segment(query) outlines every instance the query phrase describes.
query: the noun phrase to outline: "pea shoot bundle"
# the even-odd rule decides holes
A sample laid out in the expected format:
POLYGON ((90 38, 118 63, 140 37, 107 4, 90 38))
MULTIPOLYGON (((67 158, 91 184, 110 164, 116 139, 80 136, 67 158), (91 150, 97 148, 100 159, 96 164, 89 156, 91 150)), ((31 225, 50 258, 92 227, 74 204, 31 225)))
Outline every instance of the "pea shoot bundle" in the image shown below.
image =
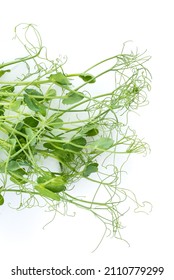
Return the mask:
MULTIPOLYGON (((137 133, 128 125, 128 113, 137 109, 147 103, 146 93, 150 88, 151 76, 145 65, 149 58, 145 53, 139 54, 138 51, 125 53, 123 49, 119 54, 104 60, 81 72, 67 74, 64 69, 67 60, 64 56, 54 60, 49 59, 46 48, 42 45, 41 37, 34 25, 21 25, 15 28, 15 37, 21 42, 28 55, 10 62, 1 62, 0 67, 0 175, 1 182, 0 193, 0 205, 3 205, 9 192, 15 193, 19 204, 18 209, 47 205, 50 211, 67 213, 67 206, 71 204, 89 211, 105 224, 106 231, 112 232, 114 236, 119 237, 121 225, 120 219, 123 214, 120 206, 126 202, 130 195, 128 190, 121 187, 121 179, 123 171, 123 166, 132 153, 146 153, 148 145, 138 138, 137 133), (47 159, 54 162, 56 168, 52 170, 49 164, 44 163, 47 159), (98 85, 103 80, 110 90, 104 90, 98 85), (36 41, 36 46, 28 39, 31 31, 36 41), (23 37, 19 37, 19 30, 23 32, 23 37), (22 73, 18 73, 17 69, 22 69, 22 73)), ((134 195, 132 195, 137 207, 139 205, 134 195)))

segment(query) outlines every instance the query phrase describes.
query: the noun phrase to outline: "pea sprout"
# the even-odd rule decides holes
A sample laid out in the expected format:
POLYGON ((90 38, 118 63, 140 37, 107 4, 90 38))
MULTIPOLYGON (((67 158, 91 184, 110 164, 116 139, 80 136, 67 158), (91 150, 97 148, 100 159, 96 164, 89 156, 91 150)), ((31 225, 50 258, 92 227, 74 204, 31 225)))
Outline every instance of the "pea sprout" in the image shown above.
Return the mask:
POLYGON ((43 45, 41 37, 35 26, 31 24, 20 24, 15 29, 15 37, 25 49, 27 56, 8 62, 1 62, 0 67, 0 152, 1 156, 0 163, 1 182, 0 193, 0 205, 3 205, 8 192, 16 193, 19 204, 18 209, 31 208, 37 206, 44 207, 56 213, 67 214, 68 205, 73 205, 89 211, 105 225, 105 234, 109 234, 121 239, 121 218, 128 210, 123 211, 122 205, 129 206, 129 199, 135 201, 135 208, 144 207, 137 200, 135 195, 129 190, 121 187, 121 182, 124 166, 131 154, 146 154, 149 149, 148 144, 138 137, 135 130, 130 127, 128 121, 128 114, 147 104, 147 92, 151 87, 151 74, 145 65, 151 59, 146 54, 132 51, 127 53, 125 43, 120 54, 108 58, 79 73, 73 73, 67 74, 64 70, 64 66, 67 61, 67 57, 60 57, 54 60, 48 58, 47 50, 43 45), (43 164, 47 159, 52 160, 56 166, 56 170, 52 171, 48 164, 43 164), (103 90, 99 84, 105 81, 109 91, 103 90), (22 73, 14 74, 22 68, 22 73), (89 187, 83 187, 87 182, 89 187))

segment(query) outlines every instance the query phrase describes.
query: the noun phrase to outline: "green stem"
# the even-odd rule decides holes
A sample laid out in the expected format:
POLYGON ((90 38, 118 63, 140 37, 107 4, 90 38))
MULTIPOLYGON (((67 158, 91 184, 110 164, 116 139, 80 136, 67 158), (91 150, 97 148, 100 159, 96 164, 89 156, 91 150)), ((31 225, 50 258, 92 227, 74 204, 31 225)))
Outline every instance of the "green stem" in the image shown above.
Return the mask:
MULTIPOLYGON (((65 195, 71 198, 71 200, 69 200, 69 202, 74 203, 74 201, 78 201, 82 203, 93 205, 100 206, 106 206, 106 201, 105 203, 97 202, 92 201, 94 202, 92 202, 87 200, 79 199, 73 196, 72 196, 66 192, 64 192, 65 195)), ((62 196, 59 194, 63 201, 64 197, 65 196, 62 196)), ((108 204, 113 205, 112 201, 111 203, 107 203, 108 205, 110 205, 108 204)))
POLYGON ((38 57, 42 49, 40 49, 39 52, 38 51, 35 55, 31 56, 24 57, 16 60, 1 64, 0 65, 0 69, 4 68, 5 67, 13 65, 19 63, 27 61, 35 58, 38 57))
POLYGON ((19 193, 17 192, 23 193, 35 195, 41 195, 37 192, 31 191, 27 190, 27 191, 19 189, 12 189, 0 188, 0 193, 3 192, 14 192, 19 193))
POLYGON ((47 79, 48 80, 43 80, 39 81, 41 80, 31 81, 26 82, 28 81, 12 81, 14 82, 10 81, 0 81, 0 84, 10 85, 21 86, 27 86, 32 85, 37 86, 39 85, 52 83, 51 81, 47 79))
POLYGON ((85 73, 94 68, 108 61, 119 57, 121 55, 115 55, 117 56, 113 56, 99 62, 90 67, 83 72, 85 73))

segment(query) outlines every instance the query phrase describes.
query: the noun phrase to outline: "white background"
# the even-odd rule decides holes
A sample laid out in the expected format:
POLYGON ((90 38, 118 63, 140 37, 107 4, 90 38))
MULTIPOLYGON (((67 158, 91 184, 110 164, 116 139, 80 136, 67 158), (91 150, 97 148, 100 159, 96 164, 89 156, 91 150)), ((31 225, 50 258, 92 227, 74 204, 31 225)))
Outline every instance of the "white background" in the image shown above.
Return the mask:
MULTIPOLYGON (((152 90, 149 96, 150 104, 139 111, 139 116, 133 117, 134 125, 140 137, 144 137, 151 147, 151 154, 144 158, 140 157, 131 161, 131 166, 126 185, 133 190, 140 199, 151 201, 154 209, 150 215, 129 213, 124 220, 126 227, 123 231, 124 237, 131 243, 129 248, 126 243, 110 238, 105 238, 102 244, 97 251, 91 253, 100 238, 103 229, 96 219, 84 211, 77 210, 77 214, 75 218, 58 216, 50 225, 43 230, 43 226, 51 217, 41 209, 31 209, 20 212, 4 207, 0 208, 0 276, 2 280, 17 279, 26 279, 25 277, 17 278, 10 276, 10 270, 17 265, 23 267, 34 266, 40 268, 52 266, 61 267, 68 265, 73 268, 77 267, 102 269, 106 266, 165 266, 165 272, 163 276, 126 277, 121 276, 125 279, 172 279, 173 253, 174 248, 173 205, 174 190, 173 170, 174 146, 173 122, 174 86, 173 88, 174 73, 173 69, 174 61, 173 53, 174 49, 173 30, 174 22, 172 1, 126 0, 88 1, 76 0, 22 1, 18 0, 12 1, 1 1, 0 8, 0 62, 20 56, 20 51, 16 43, 12 42, 13 30, 16 25, 22 22, 36 23, 52 59, 60 54, 68 56, 68 62, 72 70, 79 72, 98 61, 118 53, 124 41, 131 40, 141 51, 147 49, 152 58, 149 67, 153 77, 152 90)), ((104 276, 98 274, 94 277, 79 277, 79 279, 113 279, 121 277, 112 276, 104 276)), ((42 279, 55 279, 59 277, 47 277, 42 279)), ((27 279, 39 279, 39 277, 28 277, 27 279)), ((58 279, 70 279, 70 277, 63 277, 58 279)))

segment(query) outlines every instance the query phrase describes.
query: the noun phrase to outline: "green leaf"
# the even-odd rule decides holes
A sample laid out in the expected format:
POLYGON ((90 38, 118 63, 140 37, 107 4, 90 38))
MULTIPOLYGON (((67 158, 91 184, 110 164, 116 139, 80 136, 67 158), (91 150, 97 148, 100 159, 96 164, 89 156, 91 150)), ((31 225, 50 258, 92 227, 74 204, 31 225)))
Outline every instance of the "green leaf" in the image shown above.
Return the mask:
POLYGON ((63 147, 65 150, 69 150, 73 152, 78 152, 82 150, 86 144, 87 143, 85 138, 81 137, 76 137, 78 138, 74 138, 72 141, 71 139, 71 142, 64 144, 63 147))
POLYGON ((96 163, 90 163, 90 164, 86 166, 83 172, 83 176, 86 177, 88 177, 91 173, 98 172, 98 164, 96 163))
POLYGON ((45 97, 45 99, 51 99, 57 95, 55 94, 57 94, 55 89, 50 89, 46 92, 45 97))
POLYGON ((51 173, 49 172, 45 172, 43 176, 38 177, 37 181, 40 185, 41 184, 47 189, 53 192, 57 193, 62 191, 65 190, 65 182, 62 176, 55 176, 51 173))
MULTIPOLYGON (((48 149, 52 151, 50 151, 50 157, 52 154, 53 153, 55 158, 56 157, 61 163, 65 163, 65 165, 66 165, 74 160, 74 153, 70 152, 63 150, 65 151, 63 151, 58 148, 62 148, 63 144, 61 146, 55 145, 58 143, 44 143, 43 146, 48 149), (54 152, 52 152, 53 150, 54 152)), ((48 154, 49 150, 47 153, 48 154)), ((44 155, 44 152, 43 153, 44 155)))
POLYGON ((57 176, 53 178, 52 178, 50 182, 49 183, 45 185, 45 188, 53 192, 57 192, 55 193, 63 191, 66 189, 65 186, 65 182, 62 176, 57 176))
POLYGON ((87 132, 86 131, 86 136, 94 136, 98 134, 99 132, 100 131, 96 128, 94 128, 92 129, 87 132))
POLYGON ((44 116, 46 115, 46 107, 42 104, 41 104, 34 98, 33 98, 26 94, 24 94, 24 101, 30 110, 31 109, 33 111, 38 112, 44 116))
POLYGON ((7 170, 10 171, 15 171, 19 169, 20 169, 20 167, 19 163, 13 160, 12 160, 8 163, 7 170))
POLYGON ((6 73, 12 71, 8 69, 9 70, 0 70, 0 77, 1 77, 6 73))
POLYGON ((28 166, 32 167, 32 164, 26 160, 26 161, 21 159, 17 159, 19 160, 17 161, 20 166, 28 166))
POLYGON ((45 148, 53 150, 61 148, 63 149, 63 145, 62 141, 63 143, 63 138, 58 136, 56 136, 55 135, 54 140, 57 140, 57 142, 47 142, 42 145, 45 147, 45 148), (60 141, 62 142, 59 142, 60 141))
POLYGON ((42 116, 46 116, 46 109, 45 105, 41 104, 38 104, 39 108, 39 112, 42 116))
POLYGON ((114 143, 113 139, 109 138, 101 138, 97 140, 92 143, 91 142, 91 146, 95 148, 96 149, 106 150, 110 148, 113 144, 114 143))
POLYGON ((52 173, 45 171, 43 176, 39 176, 37 179, 37 183, 42 184, 52 179, 54 175, 52 173))
POLYGON ((44 143, 43 146, 48 149, 55 150, 60 149, 58 148, 62 148, 62 145, 59 145, 59 143, 53 142, 46 142, 48 143, 44 143))
MULTIPOLYGON (((65 144, 62 142, 47 142, 43 144, 43 146, 52 151, 49 153, 53 153, 56 158, 61 162, 66 164, 72 162, 74 159, 74 154, 75 153, 64 150, 61 150, 66 148, 66 144, 65 144)), ((63 138, 56 136, 55 139, 63 141, 63 138)), ((71 146, 70 148, 72 148, 71 146)))
POLYGON ((28 107, 28 108, 32 110, 32 111, 39 112, 40 109, 39 108, 38 104, 34 98, 30 98, 27 94, 24 94, 24 101, 28 107))
POLYGON ((49 78, 50 81, 57 84, 64 86, 72 85, 71 84, 69 80, 65 75, 60 72, 59 72, 55 74, 51 74, 49 78))
POLYGON ((65 184, 66 183, 62 176, 55 176, 51 173, 49 172, 45 172, 43 176, 38 177, 37 181, 40 185, 41 183, 43 187, 51 191, 52 192, 57 193, 65 190, 66 189, 65 184))
POLYGON ((30 146, 34 146, 36 143, 36 138, 34 133, 32 129, 30 128, 25 128, 25 131, 28 137, 28 141, 30 141, 30 146))
POLYGON ((0 206, 4 204, 4 199, 2 195, 0 193, 0 206))
POLYGON ((39 184, 35 186, 35 189, 38 191, 40 195, 45 197, 48 198, 52 199, 53 200, 60 201, 60 196, 57 194, 56 194, 53 192, 45 188, 43 184, 39 184))
POLYGON ((65 185, 60 185, 62 186, 56 185, 52 185, 54 184, 50 185, 46 185, 45 188, 53 192, 54 193, 58 193, 66 190, 66 189, 65 185))
POLYGON ((79 76, 82 80, 88 83, 95 83, 96 81, 95 77, 92 75, 88 73, 81 73, 79 76))
POLYGON ((13 171, 9 171, 10 176, 11 174, 10 180, 16 184, 19 185, 24 184, 28 182, 26 178, 24 178, 24 175, 26 175, 26 173, 24 169, 20 168, 20 169, 13 171))
POLYGON ((63 126, 63 120, 58 117, 57 114, 57 113, 53 114, 48 120, 48 126, 54 129, 57 129, 63 126))
POLYGON ((64 151, 60 150, 56 150, 54 153, 54 154, 57 158, 57 159, 61 161, 61 163, 65 163, 66 167, 68 162, 68 164, 74 160, 74 154, 71 152, 64 151))
POLYGON ((16 130, 21 131, 22 128, 24 124, 22 123, 24 122, 19 122, 14 126, 16 130))
POLYGON ((68 105, 73 104, 79 102, 84 98, 84 94, 80 92, 75 91, 72 91, 68 92, 65 96, 65 97, 62 102, 63 104, 68 105))
POLYGON ((27 118, 23 119, 23 122, 29 126, 32 127, 37 127, 37 126, 39 122, 36 118, 32 117, 25 117, 27 118))
POLYGON ((34 89, 30 89, 29 88, 25 89, 25 91, 28 95, 33 96, 34 96, 34 99, 40 101, 44 99, 44 98, 43 94, 42 94, 34 89))
POLYGON ((21 104, 21 100, 17 100, 15 101, 10 105, 9 109, 13 111, 18 111, 19 108, 21 104))
POLYGON ((54 145, 54 143, 47 142, 43 144, 44 147, 48 149, 55 150, 56 148, 54 145))
POLYGON ((96 126, 98 126, 94 123, 95 124, 90 124, 90 123, 82 127, 82 128, 80 132, 81 135, 90 136, 94 136, 98 134, 99 132, 99 131, 96 126))

